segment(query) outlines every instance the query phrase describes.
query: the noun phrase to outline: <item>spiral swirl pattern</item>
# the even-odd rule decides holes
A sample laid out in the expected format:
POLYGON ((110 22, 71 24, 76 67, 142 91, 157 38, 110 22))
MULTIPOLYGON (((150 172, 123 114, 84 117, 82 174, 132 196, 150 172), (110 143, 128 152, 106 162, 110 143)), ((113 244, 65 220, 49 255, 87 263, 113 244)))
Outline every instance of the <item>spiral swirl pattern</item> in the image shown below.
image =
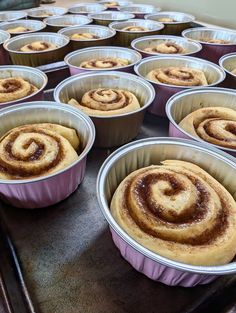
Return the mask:
POLYGON ((92 33, 76 33, 72 35, 71 38, 71 39, 76 40, 93 40, 101 38, 99 36, 92 33))
POLYGON ((228 191, 217 181, 200 167, 188 162, 173 160, 163 161, 161 166, 151 166, 137 170, 129 175, 121 182, 114 195, 111 204, 111 211, 115 219, 128 234, 145 247, 165 257, 186 263, 197 265, 216 265, 228 263, 232 260, 236 252, 236 205, 235 201, 228 191))
POLYGON ((78 156, 74 148, 78 148, 79 140, 75 130, 61 126, 60 125, 43 123, 44 124, 36 124, 20 126, 11 130, 0 139, 0 178, 9 180, 14 179, 27 179, 39 177, 51 174, 66 167, 78 159, 78 156))
POLYGON ((152 47, 148 47, 143 50, 147 52, 149 53, 153 53, 168 54, 179 54, 184 53, 184 49, 179 45, 173 42, 166 42, 159 44, 156 46, 152 47))
POLYGON ((195 137, 200 138, 210 143, 229 148, 236 149, 236 111, 232 109, 221 107, 208 107, 206 108, 202 108, 195 111, 186 116, 180 123, 179 126, 187 132, 195 137))
POLYGON ((130 63, 129 62, 127 59, 116 58, 106 57, 108 58, 93 59, 86 61, 82 62, 80 65, 80 67, 90 69, 98 69, 96 68, 102 69, 113 68, 117 67, 126 66, 130 63))
POLYGON ((20 48, 20 51, 25 52, 38 52, 52 50, 52 49, 56 49, 57 47, 56 45, 48 42, 40 41, 35 41, 20 48))
POLYGON ((178 86, 200 86, 207 85, 208 83, 206 78, 204 72, 200 70, 187 68, 183 67, 169 67, 167 68, 160 68, 150 71, 147 76, 148 79, 159 82, 165 84, 173 85, 178 86))
POLYGON ((136 26, 132 25, 134 26, 127 26, 122 29, 123 31, 138 32, 148 31, 149 29, 145 27, 140 26, 136 26))
POLYGON ((7 32, 12 33, 14 33, 27 32, 32 30, 23 26, 18 26, 18 27, 7 29, 7 32))
POLYGON ((138 100, 134 94, 128 91, 119 89, 101 88, 91 90, 85 93, 82 98, 80 103, 73 99, 68 102, 69 104, 77 106, 87 114, 90 115, 97 115, 106 116, 123 114, 129 112, 134 111, 140 108, 140 105, 138 100))
POLYGON ((20 99, 25 97, 34 93, 38 90, 38 88, 22 78, 18 77, 13 77, 15 78, 10 78, 0 79, 0 103, 3 103, 12 101, 20 99))

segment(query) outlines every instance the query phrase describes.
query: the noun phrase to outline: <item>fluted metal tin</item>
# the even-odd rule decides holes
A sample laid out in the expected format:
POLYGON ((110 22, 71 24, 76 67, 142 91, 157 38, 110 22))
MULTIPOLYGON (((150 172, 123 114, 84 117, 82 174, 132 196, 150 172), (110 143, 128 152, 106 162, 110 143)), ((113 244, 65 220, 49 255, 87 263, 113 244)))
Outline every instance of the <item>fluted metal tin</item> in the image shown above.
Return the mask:
POLYGON ((228 54, 227 54, 220 58, 219 63, 220 66, 225 70, 226 74, 226 78, 224 82, 224 86, 230 88, 236 89, 236 74, 233 74, 232 71, 236 69, 236 52, 228 54))
POLYGON ((106 8, 103 4, 97 3, 78 3, 80 4, 76 4, 70 7, 69 8, 69 13, 76 14, 82 14, 86 15, 87 14, 98 13, 106 10, 106 8))
POLYGON ((174 12, 165 11, 156 14, 153 14, 145 15, 145 19, 151 20, 158 21, 162 18, 170 18, 175 20, 175 22, 162 22, 165 26, 162 31, 162 34, 169 35, 181 35, 181 32, 186 29, 190 27, 191 27, 191 23, 195 20, 195 17, 192 15, 180 12, 174 12))
POLYGON ((113 22, 108 26, 112 29, 116 31, 116 41, 117 45, 118 45, 126 47, 130 47, 132 41, 137 38, 150 35, 155 35, 159 34, 164 27, 165 26, 161 23, 153 21, 140 19, 132 19, 127 21, 121 22, 113 22), (128 26, 138 26, 147 28, 149 30, 145 31, 135 32, 123 30, 123 28, 127 27, 128 26))
POLYGON ((74 26, 61 29, 58 33, 62 34, 70 38, 70 44, 73 50, 81 49, 83 48, 109 45, 113 43, 116 32, 108 27, 95 25, 88 25, 86 26, 74 26), (71 39, 71 36, 77 33, 90 33, 94 34, 99 37, 98 39, 78 40, 71 39))
POLYGON ((0 12, 0 23, 3 22, 8 22, 20 19, 26 18, 27 16, 27 12, 23 11, 4 11, 0 12))
POLYGON ((73 26, 81 26, 86 25, 92 23, 92 19, 88 17, 83 15, 71 14, 67 14, 62 16, 57 16, 51 17, 44 19, 44 21, 47 26, 47 30, 49 31, 56 32, 63 28, 73 26))
MULTIPOLYGON (((166 113, 168 118, 170 122, 169 127, 169 135, 172 137, 178 137, 182 138, 193 139, 201 142, 205 142, 204 140, 193 136, 180 127, 179 124, 184 117, 193 112, 201 108, 208 107, 223 107, 232 109, 236 111, 236 94, 234 90, 223 88, 203 88, 196 90, 187 90, 179 93, 170 98, 166 105, 166 113)), ((222 150, 236 157, 236 150, 234 149, 226 148, 216 145, 211 144, 206 142, 209 146, 213 146, 222 150)))
POLYGON ((31 9, 27 11, 28 15, 29 18, 34 19, 42 20, 50 16, 58 16, 66 14, 68 12, 68 8, 49 6, 43 6, 45 7, 40 7, 31 9))
POLYGON ((10 22, 0 23, 0 29, 1 29, 10 33, 12 37, 24 34, 34 33, 37 32, 42 31, 46 28, 46 24, 41 21, 35 20, 27 20, 22 19, 20 20, 10 22), (21 27, 19 26, 24 27, 29 29, 29 31, 19 32, 10 32, 7 30, 12 29, 17 27, 21 27))
POLYGON ((199 88, 199 86, 184 87, 182 86, 176 86, 165 84, 150 80, 146 78, 147 74, 151 71, 158 68, 173 67, 186 67, 201 70, 203 71, 205 75, 208 82, 208 86, 216 86, 220 84, 225 78, 225 73, 220 67, 215 64, 208 61, 197 58, 184 56, 159 56, 154 57, 149 57, 142 60, 136 65, 134 66, 134 70, 137 75, 146 79, 152 83, 155 88, 156 94, 155 99, 153 103, 149 108, 149 112, 153 114, 162 116, 166 116, 165 107, 167 100, 174 94, 183 90, 193 88, 199 88))
POLYGON ((146 14, 154 14, 161 11, 161 9, 153 6, 154 5, 142 4, 130 4, 132 5, 122 6, 117 9, 123 12, 127 12, 131 13, 135 15, 135 18, 142 19, 143 19, 146 14))
POLYGON ((154 35, 156 36, 147 36, 139 38, 136 39, 131 42, 131 47, 142 54, 143 57, 154 56, 158 56, 169 55, 167 54, 156 53, 146 52, 144 49, 148 47, 155 47, 156 45, 164 43, 168 41, 176 44, 180 46, 185 50, 183 53, 171 54, 172 55, 196 56, 198 56, 199 51, 201 51, 202 47, 200 43, 194 42, 178 36, 158 35, 154 35))
POLYGON ((202 58, 218 64, 220 58, 224 55, 232 52, 236 52, 236 31, 230 30, 221 29, 204 27, 200 27, 196 28, 187 29, 182 32, 182 36, 191 40, 196 41, 201 43, 202 49, 199 55, 202 58), (225 40, 231 42, 227 44, 221 44, 209 43, 202 41, 210 39, 220 39, 225 40))
POLYGON ((35 67, 42 65, 47 64, 58 61, 63 60, 65 56, 69 51, 69 38, 61 34, 56 33, 44 32, 39 33, 28 34, 17 36, 8 40, 4 44, 4 49, 9 53, 11 60, 14 65, 23 65, 35 67), (42 41, 52 43, 58 48, 46 51, 26 52, 19 51, 22 46, 29 44, 36 41, 42 41))
POLYGON ((79 111, 67 105, 59 103, 44 101, 32 102, 20 104, 10 108, 6 108, 0 111, 0 137, 4 135, 6 132, 15 127, 26 124, 45 123, 54 123, 76 129, 81 141, 79 159, 68 167, 55 173, 42 177, 24 180, 0 180, 0 198, 14 206, 31 209, 45 207, 52 205, 63 200, 73 193, 84 178, 86 165, 86 158, 93 144, 95 136, 95 131, 94 126, 90 118, 79 111))
POLYGON ((9 56, 7 52, 3 47, 3 45, 5 42, 6 41, 10 38, 10 34, 9 33, 4 31, 5 30, 0 30, 0 65, 4 65, 9 63, 9 56))
POLYGON ((135 17, 134 14, 128 13, 128 12, 110 11, 107 11, 103 12, 91 14, 88 16, 93 19, 94 23, 99 25, 108 26, 111 22, 116 21, 125 21, 131 19, 135 17))
POLYGON ((114 1, 110 0, 111 1, 107 0, 103 0, 99 1, 99 4, 101 4, 105 5, 106 9, 109 10, 117 10, 119 7, 131 5, 134 2, 123 0, 114 1), (111 7, 110 8, 107 4, 111 3, 114 2, 117 4, 115 5, 114 5, 111 7))
POLYGON ((133 69, 134 65, 142 59, 142 57, 140 53, 128 48, 117 47, 111 46, 98 46, 100 47, 87 48, 72 52, 65 57, 64 61, 69 67, 71 75, 74 75, 86 72, 102 71, 120 71, 124 72, 133 73, 133 69), (92 59, 100 59, 102 58, 120 58, 128 60, 129 64, 124 66, 120 66, 115 68, 102 68, 90 69, 81 67, 80 64, 85 61, 92 59))
POLYGON ((124 73, 116 71, 111 71, 107 72, 85 73, 76 75, 66 79, 57 86, 54 91, 54 100, 66 103, 72 98, 79 99, 88 91, 94 89, 103 87, 106 88, 117 88, 127 90, 135 94, 141 104, 141 108, 135 111, 124 114, 108 116, 90 116, 95 125, 96 129, 96 136, 95 145, 99 147, 109 147, 118 146, 128 142, 137 136, 143 121, 145 111, 152 102, 155 95, 154 89, 151 84, 133 74, 124 73))
POLYGON ((176 286, 192 287, 198 284, 205 284, 214 280, 217 276, 236 273, 236 262, 234 261, 228 264, 219 266, 196 266, 174 261, 160 255, 144 247, 128 235, 119 225, 113 217, 110 211, 110 202, 112 197, 120 182, 132 172, 140 168, 157 164, 164 160, 178 159, 194 163, 205 169, 208 173, 217 179, 233 196, 236 201, 236 166, 234 158, 213 147, 210 151, 208 145, 188 140, 175 138, 148 138, 130 143, 118 149, 107 158, 100 169, 97 180, 97 196, 101 210, 108 222, 112 233, 113 241, 120 251, 122 256, 137 270, 153 280, 161 282, 168 285, 176 286))
POLYGON ((25 66, 6 65, 4 66, 0 66, 0 79, 15 77, 19 77, 24 79, 26 80, 38 88, 38 90, 32 94, 29 95, 20 99, 3 103, 0 103, 0 109, 17 104, 24 102, 35 101, 39 101, 44 99, 44 90, 47 84, 48 80, 47 75, 45 74, 41 71, 37 69, 25 66))

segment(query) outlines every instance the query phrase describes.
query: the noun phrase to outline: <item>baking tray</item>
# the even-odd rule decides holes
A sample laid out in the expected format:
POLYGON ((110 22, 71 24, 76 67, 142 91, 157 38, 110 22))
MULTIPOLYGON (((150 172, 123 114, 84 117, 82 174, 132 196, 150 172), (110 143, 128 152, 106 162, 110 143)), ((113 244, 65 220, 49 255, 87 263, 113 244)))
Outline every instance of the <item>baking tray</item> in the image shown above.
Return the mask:
MULTIPOLYGON (((103 149, 93 148, 88 157, 87 169, 84 181, 70 197, 57 205, 47 208, 35 210, 25 210, 12 207, 0 202, 0 288, 2 292, 0 296, 0 303, 4 303, 4 307, 0 308, 0 313, 150 313, 185 313, 212 312, 217 313, 236 312, 235 296, 236 292, 236 275, 221 277, 209 285, 197 286, 193 288, 171 287, 152 281, 136 271, 122 258, 112 241, 107 224, 99 208, 95 191, 96 178, 101 165, 106 158, 114 149, 103 149)), ((45 100, 52 100, 53 88, 61 81, 69 76, 69 69, 63 61, 40 67, 48 76, 49 80, 45 94, 45 100)), ((168 122, 166 118, 160 118, 147 113, 145 119, 137 139, 168 135, 168 122)))

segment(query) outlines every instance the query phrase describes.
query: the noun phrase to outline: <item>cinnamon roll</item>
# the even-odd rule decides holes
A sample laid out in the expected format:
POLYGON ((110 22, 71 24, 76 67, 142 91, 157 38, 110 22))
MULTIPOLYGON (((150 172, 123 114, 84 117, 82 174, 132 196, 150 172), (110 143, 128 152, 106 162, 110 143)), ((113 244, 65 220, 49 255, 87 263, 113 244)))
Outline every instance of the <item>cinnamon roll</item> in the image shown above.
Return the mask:
POLYGON ((119 89, 103 88, 99 88, 97 89, 91 90, 87 92, 83 95, 80 103, 76 100, 72 98, 68 103, 69 104, 75 106, 89 115, 107 116, 123 114, 137 110, 141 107, 138 100, 134 94, 128 91, 119 89))
POLYGON ((41 41, 35 41, 20 48, 20 51, 25 52, 39 52, 51 50, 58 48, 56 47, 58 46, 52 43, 41 41))
POLYGON ((160 68, 153 70, 148 73, 147 78, 151 80, 156 81, 160 83, 178 86, 200 86, 207 85, 208 83, 206 78, 204 72, 200 70, 182 67, 170 67, 166 68, 160 68))
POLYGON ((90 33, 76 33, 72 35, 71 38, 71 39, 76 40, 92 40, 99 39, 100 37, 94 34, 90 33))
POLYGON ((55 124, 42 123, 42 124, 25 125, 14 128, 5 134, 0 140, 0 178, 9 180, 16 179, 30 179, 48 175, 63 169, 73 163, 78 159, 78 155, 74 149, 78 149, 79 139, 75 130, 55 124))
POLYGON ((46 12, 41 13, 40 15, 36 15, 38 16, 36 17, 43 18, 54 16, 54 14, 46 12))
POLYGON ((115 58, 107 57, 108 58, 93 59, 86 61, 82 62, 80 65, 80 67, 90 69, 106 69, 118 67, 125 66, 129 65, 129 61, 126 59, 119 58, 115 58))
POLYGON ((234 70, 233 69, 231 73, 235 75, 236 75, 236 67, 234 70))
POLYGON ((34 93, 38 90, 38 88, 22 78, 18 77, 12 77, 10 78, 0 79, 0 103, 3 103, 12 101, 20 99, 25 97, 34 93))
POLYGON ((167 41, 168 42, 164 42, 153 47, 148 47, 143 50, 147 52, 149 53, 166 54, 182 54, 185 52, 184 48, 177 44, 173 42, 167 41))
POLYGON ((132 25, 134 26, 127 26, 122 29, 124 31, 137 32, 141 32, 148 31, 149 29, 145 27, 140 26, 136 26, 132 25))
POLYGON ((236 253, 236 203, 232 196, 221 184, 205 171, 195 164, 177 160, 166 160, 160 165, 154 165, 139 169, 127 176, 121 183, 113 196, 111 203, 111 213, 117 222, 131 237, 143 246, 167 258, 189 264, 206 266, 211 265, 221 265, 230 262, 234 257, 236 253))
POLYGON ((31 31, 32 30, 23 26, 18 26, 18 27, 7 29, 7 32, 12 33, 19 33, 31 31))
POLYGON ((109 9, 114 8, 120 5, 118 4, 120 3, 113 1, 111 2, 103 3, 106 7, 107 8, 109 9))
POLYGON ((178 22, 172 18, 166 17, 162 17, 164 18, 159 18, 158 21, 163 23, 167 23, 178 22))
POLYGON ((236 111, 232 109, 223 107, 205 107, 197 110, 187 115, 179 124, 180 127, 193 136, 197 138, 200 138, 210 143, 229 148, 236 149, 236 111))
POLYGON ((201 38, 200 41, 208 43, 219 44, 231 44, 231 42, 227 40, 220 39, 206 38, 201 38))

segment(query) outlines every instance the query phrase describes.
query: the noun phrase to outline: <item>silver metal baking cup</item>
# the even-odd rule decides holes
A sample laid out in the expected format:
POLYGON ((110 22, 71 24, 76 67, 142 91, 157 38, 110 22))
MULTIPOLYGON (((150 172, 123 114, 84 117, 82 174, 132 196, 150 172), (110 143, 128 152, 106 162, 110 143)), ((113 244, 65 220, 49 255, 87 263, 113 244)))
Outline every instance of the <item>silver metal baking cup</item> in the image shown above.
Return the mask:
POLYGON ((195 17, 192 15, 180 12, 174 12, 164 11, 159 13, 146 15, 145 16, 144 18, 150 20, 159 21, 160 18, 171 18, 177 21, 178 22, 162 22, 165 26, 163 30, 162 29, 162 34, 171 35, 181 35, 181 32, 186 29, 190 27, 191 27, 191 23, 195 20, 195 17))
POLYGON ((9 33, 5 31, 0 29, 0 45, 1 45, 7 40, 10 38, 10 34, 9 33))
POLYGON ((17 36, 8 40, 4 43, 4 47, 9 53, 13 64, 19 65, 23 65, 36 67, 42 65, 50 63, 53 61, 58 61, 63 60, 68 51, 69 38, 61 34, 56 33, 44 32, 39 33, 28 34, 17 36), (57 48, 48 51, 30 52, 25 52, 19 51, 21 47, 27 44, 34 42, 35 41, 43 41, 51 43, 57 45, 57 48))
MULTIPOLYGON (((213 86, 217 85, 222 82, 225 78, 225 74, 223 70, 217 65, 208 61, 197 58, 186 56, 159 56, 154 57, 149 57, 142 60, 134 67, 136 74, 157 85, 164 86, 168 86, 172 88, 181 88, 181 86, 176 86, 165 84, 147 79, 146 77, 149 72, 155 69, 169 67, 186 67, 195 69, 203 71, 205 75, 208 82, 208 86, 213 86)), ((187 88, 199 88, 199 86, 192 86, 190 87, 184 87, 187 88)))
POLYGON ((5 22, 12 21, 24 18, 28 17, 27 16, 27 12, 23 11, 4 11, 0 12, 0 22, 5 22))
POLYGON ((71 43, 72 47, 74 50, 95 46, 109 45, 109 44, 113 43, 113 39, 116 33, 115 31, 109 28, 104 26, 92 25, 89 25, 85 26, 75 26, 64 28, 58 31, 58 33, 62 34, 70 38, 71 43), (94 34, 99 37, 98 39, 78 40, 71 39, 71 36, 76 33, 90 33, 94 34))
POLYGON ((64 169, 50 175, 40 177, 32 179, 22 180, 0 180, 0 198, 7 202, 18 207, 29 208, 35 208, 46 207, 65 199, 73 192, 74 192, 84 177, 86 164, 86 158, 93 144, 95 136, 95 130, 91 119, 84 114, 73 108, 64 104, 46 101, 38 101, 20 104, 10 108, 5 108, 0 111, 0 124, 1 122, 0 136, 3 136, 6 132, 15 127, 26 124, 45 123, 54 123, 75 129, 79 135, 81 152, 77 161, 64 169))
POLYGON ((27 20, 21 19, 23 20, 19 20, 10 22, 1 23, 0 25, 0 29, 7 31, 9 30, 7 29, 12 29, 21 26, 30 29, 29 31, 23 32, 11 33, 11 36, 15 36, 19 35, 32 33, 44 30, 46 28, 46 24, 41 21, 35 20, 27 20))
POLYGON ((49 16, 46 14, 52 14, 52 16, 58 16, 66 14, 68 11, 68 9, 63 7, 45 6, 42 7, 34 8, 27 11, 29 19, 30 18, 42 20, 49 16))
MULTIPOLYGON (((146 257, 154 261, 167 267, 162 269, 162 278, 163 272, 169 268, 176 269, 185 272, 214 275, 223 275, 236 273, 236 262, 234 261, 226 265, 214 266, 196 266, 174 261, 167 258, 163 257, 156 253, 149 250, 130 237, 119 225, 113 217, 110 211, 110 202, 112 197, 120 182, 132 172, 143 167, 155 164, 160 164, 161 161, 166 160, 176 159, 194 163, 206 170, 211 175, 221 183, 232 195, 236 201, 236 182, 235 178, 236 172, 236 167, 235 158, 217 149, 213 148, 209 149, 209 145, 193 141, 175 138, 146 138, 148 139, 139 140, 126 145, 118 149, 107 158, 100 169, 97 180, 97 196, 101 210, 108 222, 110 226, 117 234, 127 244, 146 257)), ((191 274, 189 278, 191 281, 191 274)))
POLYGON ((87 48, 72 52, 65 57, 64 61, 69 67, 72 75, 77 74, 84 72, 105 71, 109 71, 119 70, 128 72, 132 71, 134 65, 142 59, 142 57, 140 53, 128 48, 117 47, 111 46, 98 46, 100 47, 87 48), (121 66, 113 68, 100 68, 92 69, 80 67, 80 64, 85 61, 92 59, 100 59, 103 58, 121 58, 129 61, 129 65, 121 66))
POLYGON ((100 147, 111 147, 121 145, 130 141, 136 137, 141 127, 145 111, 152 102, 155 95, 154 89, 151 84, 133 74, 124 73, 116 71, 109 71, 105 72, 85 73, 76 75, 66 79, 57 86, 54 91, 54 99, 60 102, 67 103, 72 97, 80 101, 81 97, 88 91, 94 89, 103 87, 106 88, 115 88, 127 90, 135 94, 139 101, 141 106, 141 108, 135 111, 124 114, 108 116, 91 116, 96 128, 96 139, 95 144, 100 147), (127 125, 132 125, 132 127, 127 127, 127 125))
POLYGON ((90 14, 89 13, 89 17, 93 19, 95 24, 107 26, 113 21, 125 21, 131 19, 135 17, 135 15, 127 12, 110 11, 107 11, 98 13, 90 14))
POLYGON ((109 27, 117 32, 116 35, 116 41, 118 45, 125 46, 130 46, 131 42, 135 39, 141 37, 149 35, 154 35, 159 34, 162 29, 164 28, 164 24, 155 21, 139 19, 132 19, 127 21, 121 22, 112 22, 109 26, 109 27), (132 32, 124 30, 122 29, 128 26, 139 26, 144 27, 148 29, 147 31, 137 32, 132 32))
MULTIPOLYGON (((190 40, 177 36, 160 35, 157 35, 153 36, 147 36, 135 39, 131 44, 131 47, 137 51, 139 51, 144 57, 158 55, 167 55, 169 54, 153 53, 145 51, 145 48, 150 47, 155 47, 156 45, 164 43, 168 41, 176 44, 181 46, 181 47, 186 51, 182 53, 178 53, 178 55, 183 55, 187 56, 189 55, 193 56, 197 55, 199 51, 201 51, 202 47, 200 43, 190 41, 190 40)), ((175 54, 170 54, 173 55, 177 55, 175 54)))
POLYGON ((236 111, 236 94, 234 90, 223 88, 202 88, 195 90, 189 90, 183 91, 175 95, 170 98, 166 105, 166 113, 168 118, 170 122, 170 126, 169 131, 170 136, 186 138, 192 139, 197 141, 204 142, 209 145, 220 149, 236 156, 236 150, 208 143, 200 138, 193 136, 180 127, 179 124, 186 116, 195 111, 202 108, 209 107, 223 107, 232 109, 236 111))
POLYGON ((96 13, 107 10, 106 9, 106 8, 103 4, 95 3, 82 3, 74 5, 70 7, 69 8, 69 13, 78 14, 85 14, 96 13))
POLYGON ((9 54, 7 52, 3 47, 3 45, 5 42, 6 41, 11 37, 9 33, 4 31, 0 29, 0 65, 2 65, 9 64, 10 62, 9 58, 9 54))
POLYGON ((133 13, 136 17, 137 18, 143 18, 145 14, 154 14, 161 11, 161 8, 154 7, 153 5, 143 4, 130 4, 132 5, 123 6, 118 8, 118 10, 124 12, 128 12, 133 13))
POLYGON ((60 16, 50 17, 43 20, 48 27, 48 30, 56 32, 63 28, 73 26, 81 26, 86 25, 92 23, 92 19, 86 16, 82 15, 70 14, 65 14, 67 15, 60 16))
POLYGON ((226 79, 224 83, 225 86, 228 87, 235 89, 236 89, 236 74, 233 74, 232 71, 236 69, 236 52, 228 54, 227 54, 220 58, 219 63, 220 66, 225 70, 226 74, 226 79))
POLYGON ((2 79, 14 77, 20 77, 26 80, 38 88, 38 90, 32 94, 29 95, 23 98, 17 99, 19 100, 9 101, 4 103, 0 103, 0 107, 1 109, 5 107, 22 102, 37 100, 37 97, 42 98, 43 92, 47 84, 48 80, 47 75, 38 69, 25 66, 5 65, 4 66, 0 66, 0 79, 2 79))
POLYGON ((102 0, 98 2, 100 3, 98 4, 102 4, 105 5, 108 10, 110 9, 108 8, 107 8, 106 4, 109 4, 111 2, 115 2, 119 4, 116 6, 112 6, 111 10, 118 9, 119 7, 126 6, 133 4, 133 2, 124 0, 112 1, 113 0, 108 1, 110 0, 102 0))

